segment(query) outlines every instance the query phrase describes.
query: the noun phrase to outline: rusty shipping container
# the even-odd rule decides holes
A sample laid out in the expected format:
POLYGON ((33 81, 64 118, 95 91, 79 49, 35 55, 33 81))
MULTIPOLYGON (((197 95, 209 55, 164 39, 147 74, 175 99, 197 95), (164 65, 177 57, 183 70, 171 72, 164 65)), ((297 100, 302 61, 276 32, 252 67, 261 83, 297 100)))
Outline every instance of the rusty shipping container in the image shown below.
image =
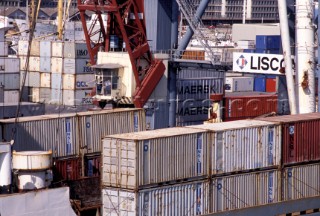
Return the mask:
MULTIPOLYGON (((28 117, 20 117, 18 121, 16 132, 15 142, 12 149, 18 151, 35 150, 53 150, 53 157, 75 156, 81 154, 101 151, 101 139, 105 136, 112 134, 131 132, 145 130, 145 114, 143 109, 115 109, 113 110, 91 111, 66 114, 57 114, 28 117)), ((12 132, 15 126, 15 119, 8 119, 6 120, 0 120, 1 134, 1 138, 5 140, 11 140, 12 132)))
POLYGON ((277 113, 277 102, 278 98, 277 95, 269 94, 258 94, 250 93, 232 94, 228 93, 230 94, 226 94, 223 100, 224 105, 223 116, 223 121, 229 121, 253 118, 266 114, 273 113, 277 113))
POLYGON ((320 164, 319 163, 315 164, 301 166, 286 167, 284 170, 282 179, 283 183, 283 199, 284 201, 304 198, 316 196, 320 196, 320 164))
POLYGON ((187 216, 200 215, 210 213, 209 208, 210 200, 209 192, 210 185, 208 181, 198 181, 190 183, 172 185, 136 191, 117 188, 102 188, 102 216, 115 215, 119 215, 119 211, 123 215, 143 215, 147 216, 162 215, 187 216))
POLYGON ((214 175, 217 174, 229 173, 242 171, 278 167, 281 165, 281 141, 280 137, 281 127, 268 122, 252 120, 238 120, 240 121, 217 123, 189 126, 187 128, 193 128, 207 130, 211 131, 210 149, 210 166, 211 168, 210 173, 214 175))
POLYGON ((54 182, 66 181, 71 180, 76 180, 80 178, 81 174, 81 158, 79 157, 73 157, 69 158, 55 158, 53 161, 53 168, 54 182))
POLYGON ((208 153, 207 147, 209 139, 208 134, 205 130, 199 129, 177 127, 143 132, 112 135, 103 139, 103 150, 102 154, 103 159, 102 174, 102 185, 106 187, 120 187, 126 189, 131 189, 136 190, 140 188, 144 188, 166 182, 174 182, 178 180, 190 180, 204 178, 208 177, 209 166, 207 157, 208 153))
POLYGON ((320 135, 319 131, 320 125, 320 113, 312 113, 306 114, 290 115, 273 117, 261 118, 258 119, 261 120, 271 122, 281 125, 282 129, 281 135, 282 139, 282 159, 284 165, 288 165, 296 163, 315 161, 320 160, 320 135))
POLYGON ((83 153, 89 153, 100 152, 102 151, 101 142, 102 138, 109 135, 134 132, 145 131, 146 127, 145 113, 143 109, 127 108, 121 108, 117 109, 97 111, 90 111, 77 113, 79 124, 79 138, 80 148, 83 149, 83 153))
POLYGON ((281 201, 280 179, 281 175, 279 171, 275 170, 267 170, 269 171, 255 172, 244 174, 239 174, 228 176, 213 178, 211 188, 211 198, 212 212, 216 212, 225 211, 244 208, 263 205, 267 204, 274 203, 281 201))

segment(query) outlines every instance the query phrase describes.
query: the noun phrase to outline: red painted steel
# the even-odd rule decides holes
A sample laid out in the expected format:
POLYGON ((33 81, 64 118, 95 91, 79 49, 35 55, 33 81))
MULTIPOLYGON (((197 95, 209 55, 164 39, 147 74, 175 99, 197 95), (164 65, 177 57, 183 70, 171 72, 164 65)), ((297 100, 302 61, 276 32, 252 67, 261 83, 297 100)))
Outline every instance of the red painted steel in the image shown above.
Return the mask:
POLYGON ((81 176, 81 158, 77 157, 72 157, 74 158, 58 159, 54 159, 53 172, 54 176, 54 180, 55 182, 71 180, 76 180, 80 178, 81 176))
POLYGON ((277 78, 266 78, 266 92, 275 92, 277 91, 276 82, 277 84, 276 79, 277 78))
POLYGON ((225 96, 224 99, 223 121, 229 121, 253 118, 266 114, 274 112, 277 112, 277 95, 248 95, 244 96, 225 96))
POLYGON ((258 120, 274 122, 282 124, 282 152, 283 164, 286 165, 305 162, 316 161, 320 160, 320 113, 313 113, 307 114, 292 115, 272 117, 262 118, 258 120))
POLYGON ((104 51, 108 51, 109 46, 108 34, 118 36, 120 41, 125 42, 126 46, 125 47, 129 55, 136 83, 136 89, 133 102, 137 108, 142 108, 145 103, 160 80, 165 71, 165 67, 161 61, 156 61, 151 54, 146 35, 145 18, 144 13, 143 0, 124 0, 120 1, 114 0, 78 0, 78 6, 85 35, 87 45, 90 55, 91 63, 95 65, 95 57, 102 46, 104 51), (96 16, 88 30, 85 18, 87 18, 85 14, 86 10, 93 12, 96 16), (108 26, 104 26, 102 18, 103 13, 108 13, 108 26), (93 43, 91 38, 98 34, 99 38, 98 42, 93 43), (95 23, 99 23, 100 29, 96 31, 93 31, 95 23), (107 35, 105 30, 107 27, 109 31, 107 35))

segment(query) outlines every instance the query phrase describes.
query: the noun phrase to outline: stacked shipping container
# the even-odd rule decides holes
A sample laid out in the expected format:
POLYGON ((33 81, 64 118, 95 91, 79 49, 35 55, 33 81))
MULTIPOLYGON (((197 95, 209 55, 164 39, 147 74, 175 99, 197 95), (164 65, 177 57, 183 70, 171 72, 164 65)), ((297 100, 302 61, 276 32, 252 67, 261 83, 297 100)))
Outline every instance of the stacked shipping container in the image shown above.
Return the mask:
MULTIPOLYGON (((77 176, 81 176, 81 173, 74 173, 86 169, 85 167, 79 169, 78 156, 86 157, 86 154, 90 154, 94 153, 97 155, 101 154, 101 138, 107 135, 122 133, 136 132, 145 130, 145 115, 143 109, 116 109, 112 110, 83 112, 71 114, 52 115, 48 115, 29 117, 23 117, 19 118, 16 130, 15 142, 12 149, 17 151, 32 150, 38 151, 47 150, 52 150, 56 161, 56 169, 62 178, 74 181, 77 176)), ((8 119, 6 120, 0 120, 1 130, 1 140, 11 140, 12 132, 15 127, 15 119, 8 119)), ((83 160, 80 165, 84 163, 83 160)), ((90 157, 89 160, 94 158, 90 157)))
MULTIPOLYGON (((86 47, 86 43, 81 42, 37 41, 33 41, 31 47, 31 56, 29 59, 29 68, 25 85, 29 90, 31 96, 29 100, 33 102, 41 102, 53 104, 63 104, 69 106, 84 105, 88 105, 92 104, 91 91, 95 83, 95 78, 93 72, 89 66, 89 55, 86 47)), ((26 70, 25 65, 27 52, 26 52, 29 42, 27 41, 19 41, 19 56, 21 60, 20 68, 22 78, 26 70)))
POLYGON ((19 68, 20 62, 18 58, 16 58, 8 57, 8 43, 5 41, 4 36, 4 32, 2 29, 0 36, 0 103, 17 103, 19 99, 19 95, 20 79, 19 68))
POLYGON ((257 120, 249 120, 193 126, 163 130, 109 136, 103 139, 103 170, 102 183, 103 215, 119 213, 137 215, 171 214, 176 215, 196 215, 236 209, 288 200, 320 195, 319 175, 320 171, 320 158, 318 154, 320 139, 316 132, 320 118, 320 113, 267 118, 261 118, 257 120), (300 163, 311 163, 315 163, 301 166, 300 163), (198 170, 202 171, 199 176, 198 170), (287 154, 291 155, 289 160, 287 154))

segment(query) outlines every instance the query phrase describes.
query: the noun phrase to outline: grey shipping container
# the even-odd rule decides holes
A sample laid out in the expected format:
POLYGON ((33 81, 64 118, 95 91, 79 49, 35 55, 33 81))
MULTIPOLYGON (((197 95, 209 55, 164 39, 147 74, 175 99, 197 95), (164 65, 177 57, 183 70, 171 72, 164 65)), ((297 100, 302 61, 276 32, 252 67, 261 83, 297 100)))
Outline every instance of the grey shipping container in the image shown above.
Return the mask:
MULTIPOLYGON (((18 151, 36 150, 34 151, 45 150, 53 150, 53 157, 60 157, 74 155, 78 155, 80 151, 80 146, 85 147, 91 143, 86 144, 88 134, 81 134, 85 133, 83 129, 91 126, 81 119, 87 117, 92 121, 91 123, 94 127, 91 132, 92 138, 95 142, 101 141, 101 137, 113 133, 124 131, 134 131, 134 122, 139 122, 139 114, 136 118, 136 121, 129 121, 120 125, 116 120, 120 115, 130 115, 135 111, 142 115, 145 113, 140 109, 134 109, 134 111, 130 109, 120 109, 118 110, 111 110, 95 111, 66 114, 58 114, 29 117, 23 117, 19 118, 16 131, 15 142, 12 149, 18 151), (107 121, 114 118, 113 122, 107 121)), ((15 119, 8 119, 6 120, 0 120, 1 130, 1 138, 5 140, 11 140, 12 132, 15 126, 15 119)), ((136 126, 137 132, 140 128, 143 130, 145 126, 136 126)), ((96 147, 97 151, 99 151, 99 147, 96 147)))
POLYGON ((209 213, 209 188, 210 186, 208 181, 201 181, 185 184, 180 184, 143 190, 135 192, 117 188, 102 188, 102 216, 113 215, 143 215, 147 216, 162 215, 187 216, 200 215, 209 213))
POLYGON ((179 102, 184 101, 189 99, 200 100, 209 100, 210 96, 210 94, 215 94, 222 93, 224 82, 223 83, 223 78, 200 78, 198 79, 192 78, 188 79, 181 79, 177 80, 177 99, 179 102))
MULTIPOLYGON (((61 156, 76 155, 79 151, 77 144, 78 140, 76 133, 76 122, 77 124, 76 114, 66 114, 62 115, 48 115, 31 117, 27 117, 19 118, 18 122, 16 125, 16 135, 14 139, 14 145, 12 146, 13 150, 20 151, 43 150, 47 151, 52 149, 54 157, 61 156)), ((2 139, 7 140, 11 140, 12 132, 15 128, 14 119, 10 119, 6 120, 2 120, 0 121, 2 132, 2 139)))
POLYGON ((78 59, 64 58, 64 70, 63 72, 67 74, 76 74, 89 73, 93 73, 94 71, 90 66, 90 60, 86 59, 78 59))
POLYGON ((240 174, 229 176, 219 177, 212 179, 211 198, 212 212, 217 212, 238 209, 250 207, 263 205, 273 203, 281 201, 280 179, 281 175, 279 171, 275 170, 268 170, 268 171, 248 173, 246 174, 240 174))
POLYGON ((148 101, 144 106, 145 111, 146 115, 146 129, 148 130, 152 130, 164 128, 167 128, 169 125, 168 103, 165 101, 156 101, 152 102, 148 101))
POLYGON ((106 136, 113 134, 119 134, 124 133, 144 131, 146 130, 145 121, 145 115, 144 110, 140 109, 124 108, 122 109, 117 109, 102 111, 99 112, 95 111, 82 112, 78 113, 79 125, 79 131, 80 147, 85 153, 100 152, 102 151, 102 144, 101 140, 106 136))
POLYGON ((200 100, 188 99, 186 100, 177 102, 176 123, 177 126, 180 126, 189 122, 197 122, 202 121, 202 122, 208 119, 209 107, 210 109, 211 104, 210 100, 200 100))
POLYGON ((240 171, 280 167, 281 163, 281 126, 268 122, 253 120, 240 120, 238 121, 207 124, 192 126, 187 127, 213 131, 212 132, 211 151, 211 162, 210 167, 212 168, 211 173, 213 174, 228 173, 240 171))
POLYGON ((90 58, 86 43, 74 42, 65 42, 64 45, 64 57, 66 58, 77 59, 81 58, 86 59, 90 58))
POLYGON ((283 176, 283 201, 292 200, 299 199, 308 197, 319 196, 320 194, 320 164, 319 163, 315 164, 305 165, 300 166, 288 167, 284 169, 283 176))
MULTIPOLYGON (((184 79, 195 79, 193 78, 200 79, 205 79, 220 78, 224 79, 226 73, 215 70, 208 69, 192 68, 182 68, 177 74, 177 80, 184 79)), ((222 92, 218 92, 216 93, 220 93, 222 92)))

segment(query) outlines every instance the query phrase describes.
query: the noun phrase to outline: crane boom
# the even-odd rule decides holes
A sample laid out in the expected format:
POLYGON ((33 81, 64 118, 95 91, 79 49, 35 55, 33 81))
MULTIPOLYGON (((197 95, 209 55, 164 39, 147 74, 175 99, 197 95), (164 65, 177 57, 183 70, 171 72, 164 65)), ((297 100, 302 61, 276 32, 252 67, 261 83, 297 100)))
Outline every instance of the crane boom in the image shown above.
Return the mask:
POLYGON ((101 49, 107 52, 109 51, 109 41, 110 35, 115 35, 124 42, 127 51, 129 55, 136 84, 136 88, 133 100, 135 106, 141 108, 146 102, 163 75, 165 70, 165 67, 162 61, 154 59, 147 41, 146 32, 143 1, 144 0, 78 0, 78 6, 84 31, 88 50, 90 55, 91 65, 95 64, 95 58, 97 54, 101 49), (87 27, 85 16, 86 9, 87 10, 94 12, 95 16, 91 23, 91 26, 87 27), (103 19, 103 15, 107 15, 107 26, 103 19), (100 28, 97 30, 94 26, 99 23, 100 28), (97 42, 92 38, 98 36, 97 42))

